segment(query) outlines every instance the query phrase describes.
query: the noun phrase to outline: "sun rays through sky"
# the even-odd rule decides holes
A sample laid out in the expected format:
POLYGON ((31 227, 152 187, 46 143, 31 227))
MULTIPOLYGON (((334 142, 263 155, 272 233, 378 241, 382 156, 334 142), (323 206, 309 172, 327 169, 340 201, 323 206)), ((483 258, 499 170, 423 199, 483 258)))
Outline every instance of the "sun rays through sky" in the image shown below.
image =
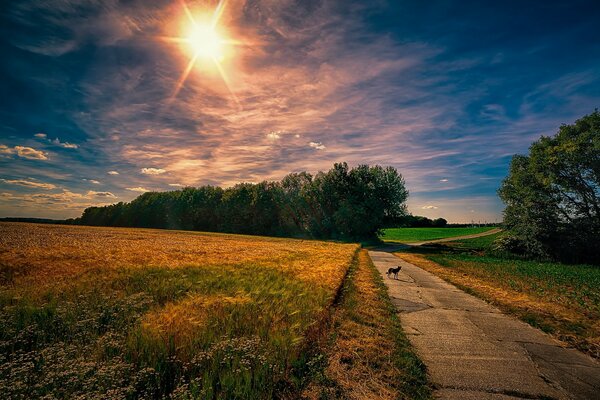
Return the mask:
POLYGON ((6 3, 0 16, 0 73, 0 216, 77 217, 86 206, 128 201, 143 192, 209 184, 227 186, 243 181, 277 180, 291 172, 328 170, 334 162, 392 165, 402 173, 410 190, 409 209, 415 214, 461 222, 501 220, 502 205, 495 194, 513 154, 526 152, 529 144, 543 134, 552 135, 562 123, 570 123, 600 106, 600 45, 597 39, 600 6, 594 1, 549 2, 411 1, 253 0, 152 0, 44 1, 24 0, 6 3))
POLYGON ((175 87, 172 97, 175 97, 186 81, 190 73, 195 69, 204 74, 218 73, 233 98, 237 100, 231 86, 226 72, 222 64, 233 56, 233 46, 243 45, 241 41, 228 38, 224 28, 220 24, 226 5, 226 0, 221 0, 214 9, 206 9, 193 13, 185 1, 181 1, 181 7, 186 18, 181 22, 181 36, 169 36, 161 37, 164 41, 180 45, 183 51, 189 55, 189 60, 175 87))

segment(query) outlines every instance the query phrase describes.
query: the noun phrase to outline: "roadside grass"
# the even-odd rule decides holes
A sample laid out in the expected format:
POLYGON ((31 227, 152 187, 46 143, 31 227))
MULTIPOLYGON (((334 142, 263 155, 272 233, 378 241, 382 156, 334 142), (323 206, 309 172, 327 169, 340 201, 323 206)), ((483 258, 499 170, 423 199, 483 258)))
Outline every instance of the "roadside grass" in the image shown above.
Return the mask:
POLYGON ((449 238, 451 237, 476 234, 485 232, 496 228, 493 227, 456 228, 451 227, 446 228, 393 228, 383 229, 383 234, 379 237, 384 241, 408 243, 449 238))
POLYGON ((304 398, 315 399, 425 399, 431 398, 431 390, 427 383, 426 372, 424 365, 411 350, 411 346, 401 327, 395 308, 391 302, 381 276, 373 265, 366 250, 362 250, 350 270, 341 292, 341 296, 331 319, 332 331, 320 369, 313 373, 313 382, 304 392, 304 398))
POLYGON ((0 223, 0 391, 4 398, 157 398, 192 399, 196 398, 259 399, 291 396, 302 387, 310 357, 306 341, 325 332, 330 308, 358 249, 357 245, 246 236, 137 229, 78 227, 0 223))
POLYGON ((588 265, 570 265, 508 258, 495 255, 490 247, 494 237, 482 237, 421 248, 417 247, 396 253, 400 257, 438 275, 465 290, 495 304, 505 311, 515 315, 524 321, 585 352, 596 358, 600 358, 600 268, 588 265))

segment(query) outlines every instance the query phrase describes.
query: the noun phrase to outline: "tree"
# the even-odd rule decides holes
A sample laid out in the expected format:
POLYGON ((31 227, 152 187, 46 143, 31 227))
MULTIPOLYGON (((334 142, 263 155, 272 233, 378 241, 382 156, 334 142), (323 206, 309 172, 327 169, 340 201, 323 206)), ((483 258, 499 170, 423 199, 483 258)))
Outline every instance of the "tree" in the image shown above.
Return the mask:
POLYGON ((555 137, 542 137, 531 145, 528 156, 516 155, 512 159, 508 175, 503 182, 499 190, 499 195, 506 205, 504 213, 504 221, 507 227, 522 244, 523 251, 527 255, 542 258, 548 257, 568 262, 585 262, 600 263, 600 113, 596 111, 578 120, 572 125, 562 125, 555 137))

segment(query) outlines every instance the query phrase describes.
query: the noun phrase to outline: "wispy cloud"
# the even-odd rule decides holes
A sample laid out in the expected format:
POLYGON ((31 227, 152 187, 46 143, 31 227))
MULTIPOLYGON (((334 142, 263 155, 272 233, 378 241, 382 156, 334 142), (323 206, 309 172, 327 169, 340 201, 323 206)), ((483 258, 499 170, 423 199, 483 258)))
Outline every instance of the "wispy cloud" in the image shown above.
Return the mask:
POLYGON ((76 149, 80 147, 76 144, 71 143, 67 142, 62 142, 59 138, 51 139, 48 138, 47 134, 43 133, 35 133, 34 137, 39 139, 43 139, 49 143, 65 148, 70 149, 76 149))
POLYGON ((424 205, 426 206, 422 206, 421 209, 426 210, 434 210, 438 209, 438 207, 433 205, 424 205))
POLYGON ((151 191, 143 187, 128 187, 124 189, 135 192, 146 192, 151 191))
POLYGON ((0 179, 0 181, 7 184, 16 185, 33 188, 49 189, 48 190, 56 188, 55 184, 34 181, 21 179, 10 180, 8 179, 0 179))
MULTIPOLYGON (((512 154, 526 152, 530 142, 543 134, 551 134, 563 123, 568 123, 599 105, 600 82, 587 24, 571 29, 565 23, 559 31, 549 25, 540 37, 527 37, 529 29, 507 31, 502 18, 513 20, 511 7, 497 6, 501 18, 493 19, 485 2, 476 3, 458 20, 464 29, 455 29, 442 8, 429 9, 417 2, 349 2, 342 8, 337 1, 300 2, 293 0, 230 1, 222 20, 232 37, 244 42, 222 66, 229 79, 229 89, 221 78, 202 68, 194 69, 177 97, 170 98, 188 60, 178 47, 155 41, 154 35, 178 29, 177 19, 182 16, 180 2, 150 2, 88 1, 86 7, 73 7, 70 1, 40 2, 25 0, 11 3, 7 16, 16 27, 7 39, 9 53, 3 59, 12 78, 38 98, 28 106, 8 104, 5 115, 16 114, 12 121, 3 121, 16 135, 3 137, 0 161, 15 180, 34 177, 85 192, 80 176, 98 177, 98 171, 109 171, 102 187, 126 201, 149 187, 210 184, 230 186, 238 182, 280 178, 289 172, 325 170, 337 161, 392 165, 404 175, 411 194, 410 203, 417 212, 471 217, 470 208, 479 216, 500 215, 501 206, 494 195, 512 154), (71 64, 83 60, 86 74, 74 73, 71 64), (582 49, 569 60, 551 56, 582 49), (40 56, 52 61, 39 66, 35 62, 40 56), (17 158, 46 161, 43 166, 17 158), (516 64, 523 66, 523 73, 513 74, 516 64), (423 210, 421 206, 433 204, 440 208, 423 210), (36 119, 20 113, 23 108, 36 119), (468 35, 475 29, 482 35, 468 35)), ((532 6, 529 16, 555 8, 552 4, 542 10, 532 6)), ((545 30, 543 21, 535 32, 545 30)))
POLYGON ((102 192, 92 191, 88 191, 87 194, 88 197, 94 197, 109 198, 113 199, 118 197, 113 194, 114 193, 108 192, 102 192))

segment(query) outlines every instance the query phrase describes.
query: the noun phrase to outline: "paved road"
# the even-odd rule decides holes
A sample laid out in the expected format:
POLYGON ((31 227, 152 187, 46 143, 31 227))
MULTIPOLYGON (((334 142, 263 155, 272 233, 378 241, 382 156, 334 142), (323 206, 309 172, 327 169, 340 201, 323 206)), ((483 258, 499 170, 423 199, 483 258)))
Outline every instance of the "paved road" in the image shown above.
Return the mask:
POLYGON ((512 317, 503 314, 496 308, 483 301, 460 290, 436 276, 400 259, 389 253, 380 251, 369 251, 371 258, 383 276, 393 302, 398 308, 403 327, 421 359, 426 364, 431 381, 436 387, 435 396, 442 399, 484 400, 489 399, 600 399, 600 363, 577 350, 562 348, 561 344, 542 332, 512 317), (398 280, 388 278, 385 273, 390 266, 403 265, 398 280))

